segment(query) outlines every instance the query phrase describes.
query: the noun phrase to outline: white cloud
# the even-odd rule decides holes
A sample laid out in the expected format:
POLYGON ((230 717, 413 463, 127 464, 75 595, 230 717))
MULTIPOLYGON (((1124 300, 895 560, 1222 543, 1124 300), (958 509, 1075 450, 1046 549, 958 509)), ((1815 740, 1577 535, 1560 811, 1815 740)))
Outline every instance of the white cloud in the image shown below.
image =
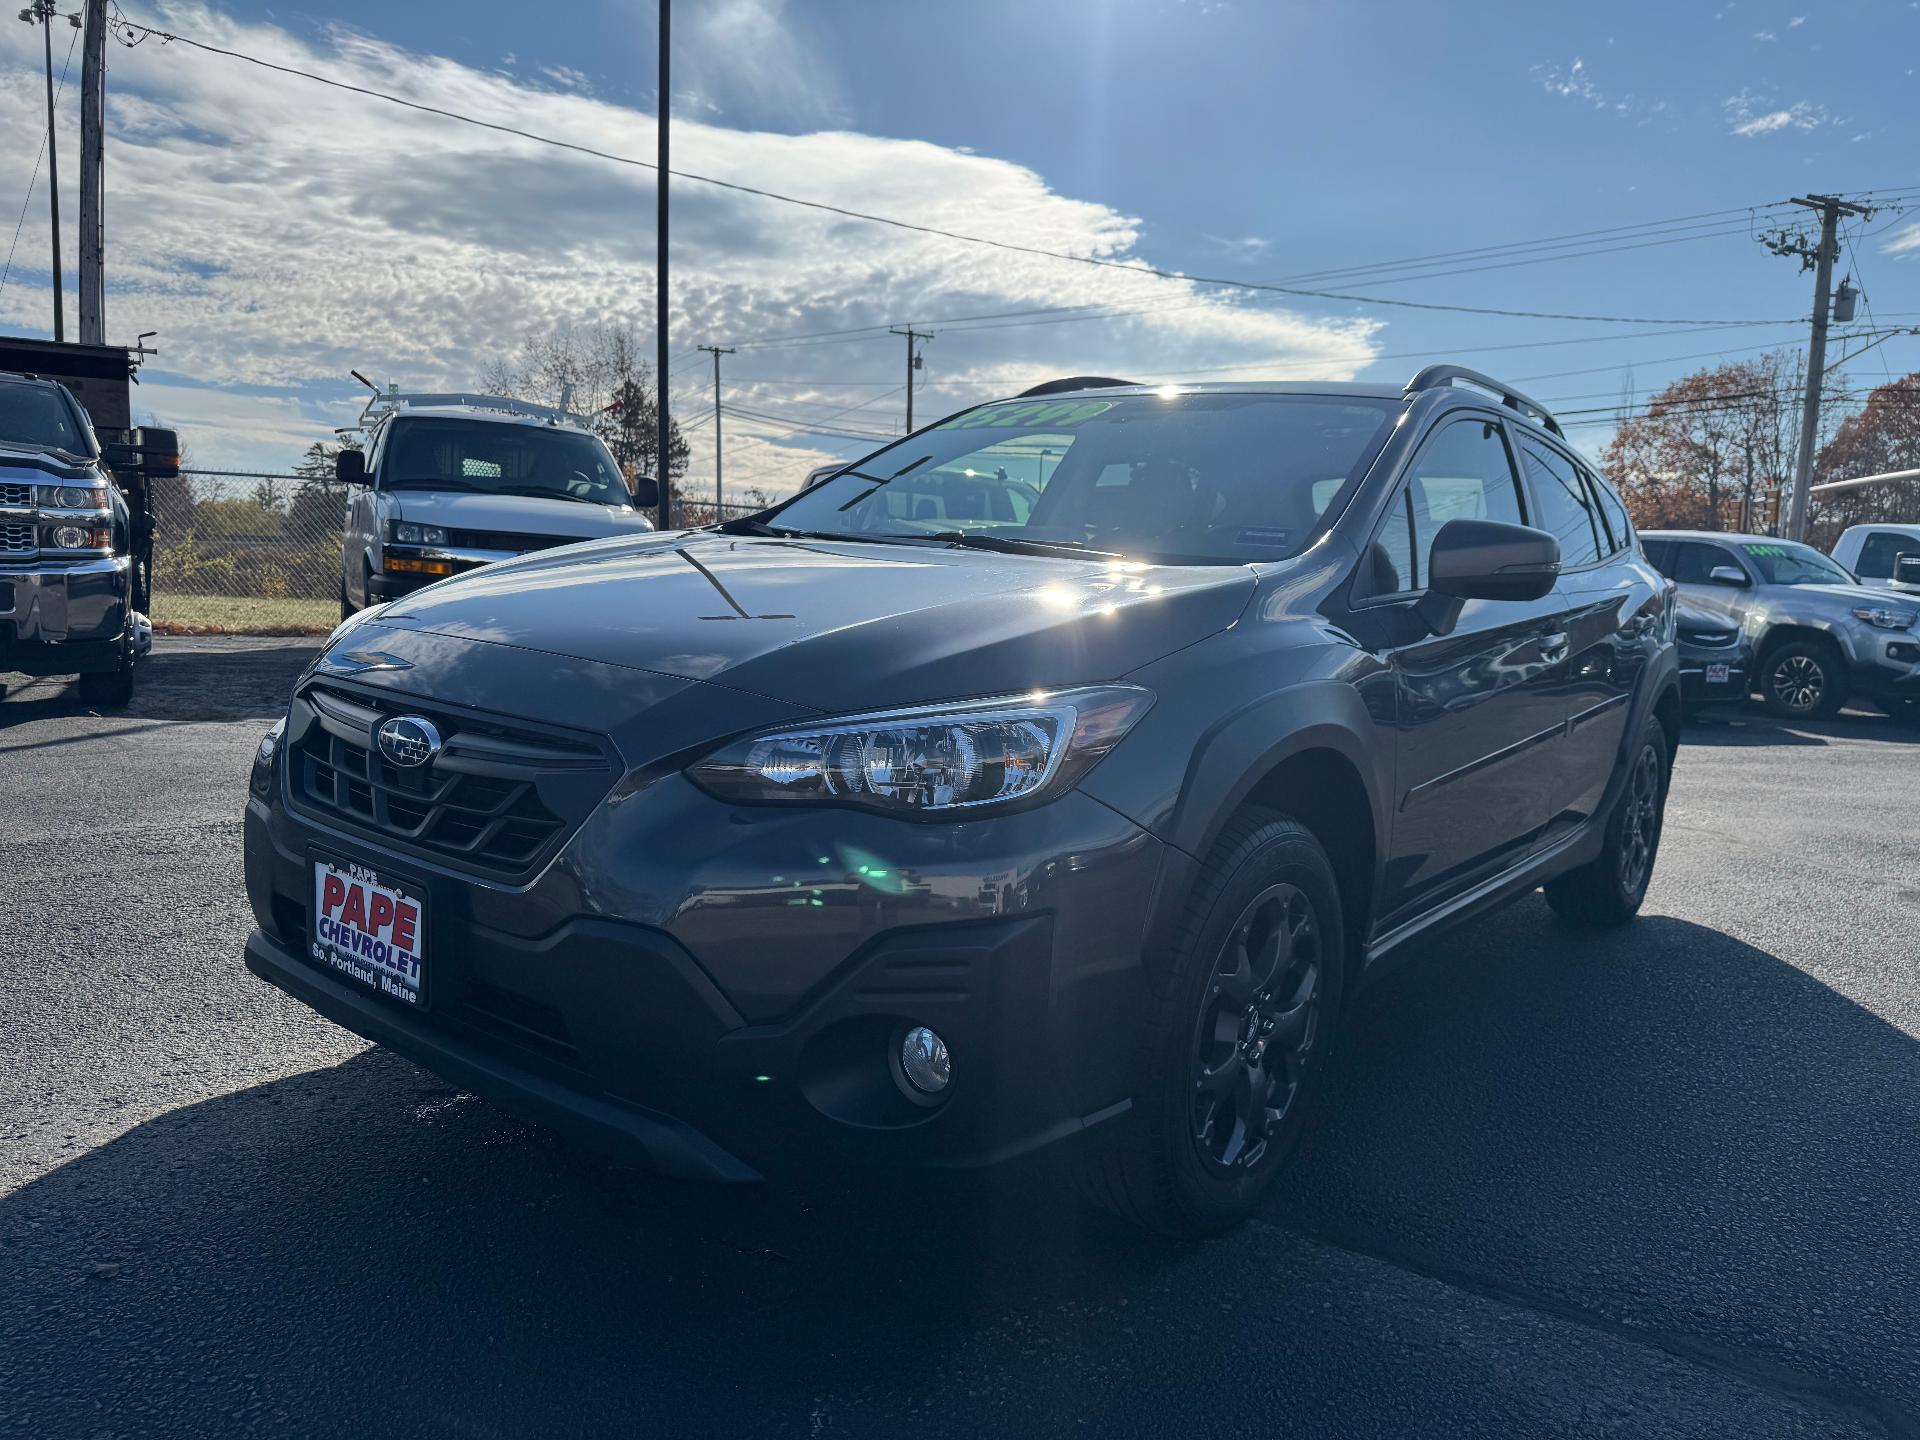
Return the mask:
POLYGON ((1920 254, 1920 223, 1913 223, 1896 232, 1890 237, 1882 248, 1885 253, 1899 255, 1920 254))
POLYGON ((1802 27, 1806 22, 1807 17, 1803 15, 1791 17, 1788 22, 1789 29, 1802 27))
MULTIPOLYGON (((470 387, 493 357, 561 323, 628 322, 650 336, 653 299, 653 189, 651 173, 422 114, 175 45, 113 51, 109 92, 109 338, 157 329, 161 351, 137 400, 180 424, 201 463, 241 469, 280 466, 359 410, 348 367, 421 388, 470 387)), ((1062 373, 1120 373, 1146 378, 1204 367, 1263 365, 1279 376, 1350 378, 1376 353, 1377 320, 1316 318, 1173 280, 976 247, 686 182, 674 183, 674 345, 741 344, 726 364, 730 399, 762 409, 820 416, 872 400, 837 423, 865 431, 898 428, 903 355, 894 337, 791 348, 746 349, 762 337, 1070 305, 1138 311, 1100 323, 1041 323, 978 333, 936 322, 915 409, 921 417, 1062 373)), ((1137 219, 1054 191, 1031 168, 932 144, 832 130, 790 135, 677 119, 674 158, 687 170, 939 227, 1090 256, 1145 263, 1137 219)), ((170 27, 252 55, 591 147, 650 157, 652 116, 598 96, 530 84, 337 29, 311 40, 182 5, 168 11, 170 27)), ((28 27, 0 26, 0 194, 22 194, 42 124, 28 27)), ((43 205, 35 205, 0 307, 0 331, 46 327, 45 271, 19 273, 47 251, 43 205)), ((743 445, 755 426, 728 420, 729 483, 793 483, 812 452, 743 445)), ((711 402, 707 356, 693 355, 673 373, 686 415, 711 402)), ((710 470, 709 429, 694 429, 693 483, 710 470)))
POLYGON ((1666 107, 1664 101, 1646 102, 1629 93, 1623 96, 1610 96, 1595 81, 1583 58, 1575 57, 1569 65, 1534 65, 1531 72, 1548 94, 1575 100, 1599 110, 1610 110, 1622 116, 1646 116, 1663 112, 1666 107))
POLYGON ((1533 72, 1548 93, 1589 103, 1596 108, 1604 108, 1608 102, 1590 75, 1582 58, 1577 57, 1566 67, 1535 65, 1533 72))
POLYGON ((1202 237, 1211 245, 1225 253, 1247 259, 1256 258, 1266 253, 1271 247, 1271 240, 1258 236, 1224 237, 1207 233, 1202 237))
POLYGON ((684 7, 687 16, 676 25, 674 40, 676 82, 686 90, 675 98, 715 114, 746 112, 750 123, 774 123, 783 127, 843 123, 847 115, 833 49, 813 34, 805 6, 795 15, 785 0, 709 0, 701 5, 684 7))
POLYGON ((1783 108, 1745 91, 1722 101, 1731 133, 1737 136, 1752 138, 1789 130, 1812 131, 1828 125, 1843 123, 1820 105, 1803 99, 1783 108))
POLYGON ((1761 42, 1773 42, 1777 40, 1777 36, 1774 32, 1767 30, 1755 31, 1752 37, 1755 40, 1761 42))

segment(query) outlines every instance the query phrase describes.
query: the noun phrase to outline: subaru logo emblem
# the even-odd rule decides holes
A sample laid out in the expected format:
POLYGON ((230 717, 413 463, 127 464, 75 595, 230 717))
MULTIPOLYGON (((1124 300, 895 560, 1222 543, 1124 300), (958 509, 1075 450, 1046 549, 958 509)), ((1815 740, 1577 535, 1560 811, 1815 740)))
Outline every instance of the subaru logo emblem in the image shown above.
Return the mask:
POLYGON ((375 731, 379 752, 393 765, 405 768, 417 767, 427 763, 440 753, 443 742, 441 734, 431 721, 419 716, 401 716, 387 719, 375 731))

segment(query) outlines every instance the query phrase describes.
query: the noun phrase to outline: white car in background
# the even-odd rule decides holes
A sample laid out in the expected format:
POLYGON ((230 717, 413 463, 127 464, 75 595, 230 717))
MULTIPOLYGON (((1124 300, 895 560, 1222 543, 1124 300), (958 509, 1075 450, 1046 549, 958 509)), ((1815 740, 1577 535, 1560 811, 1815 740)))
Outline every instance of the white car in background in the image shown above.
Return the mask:
POLYGON ((458 394, 405 394, 389 391, 370 403, 362 417, 366 449, 342 451, 336 460, 336 477, 352 487, 345 530, 340 591, 342 618, 489 562, 581 541, 651 530, 658 489, 646 476, 628 482, 606 444, 579 419, 560 410, 499 397, 458 394))
POLYGON ((1831 552, 1832 558, 1858 576, 1863 582, 1907 593, 1920 594, 1920 524, 1875 523, 1853 526, 1842 533, 1831 552))

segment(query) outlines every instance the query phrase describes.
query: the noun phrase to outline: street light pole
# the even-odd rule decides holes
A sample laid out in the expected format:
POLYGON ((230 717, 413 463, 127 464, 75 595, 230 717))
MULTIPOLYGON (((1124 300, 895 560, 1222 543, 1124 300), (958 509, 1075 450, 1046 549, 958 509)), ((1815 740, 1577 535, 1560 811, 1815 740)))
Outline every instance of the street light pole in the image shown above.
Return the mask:
POLYGON ((669 529, 672 521, 669 394, 668 385, 669 324, 669 230, 670 0, 657 0, 659 21, 658 46, 656 240, 656 337, 658 529, 669 529))

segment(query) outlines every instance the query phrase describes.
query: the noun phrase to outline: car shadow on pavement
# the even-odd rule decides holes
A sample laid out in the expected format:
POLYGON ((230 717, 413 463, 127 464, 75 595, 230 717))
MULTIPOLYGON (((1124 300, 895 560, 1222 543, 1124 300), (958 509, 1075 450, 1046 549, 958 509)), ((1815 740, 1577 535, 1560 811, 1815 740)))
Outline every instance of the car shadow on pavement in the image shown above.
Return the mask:
POLYGON ((1743 1374, 1787 1378, 1840 1397, 1902 1434, 1920 1434, 1920 1376, 1910 1339, 1920 1332, 1920 1246, 1913 1241, 1912 1197, 1920 1191, 1920 1047, 1910 1035, 1789 962, 1715 929, 1656 914, 1603 933, 1559 924, 1538 895, 1430 944, 1357 1001, 1328 1090, 1273 1204, 1273 1216, 1309 1235, 1464 1285, 1598 1318, 1683 1354, 1709 1354, 1743 1374))
POLYGON ((1696 746, 1730 747, 1825 746, 1837 739, 1895 744, 1920 744, 1920 726, 1907 719, 1878 713, 1850 710, 1826 719, 1786 720, 1755 707, 1716 706, 1689 713, 1681 734, 1681 747, 1696 746))
POLYGON ((74 677, 39 678, 0 673, 6 691, 0 699, 0 732, 36 720, 90 716, 109 722, 229 721, 250 718, 272 719, 283 715, 296 677, 316 653, 317 641, 288 640, 247 644, 164 641, 137 668, 133 702, 122 710, 98 711, 82 700, 74 677))
MULTIPOLYGON (((1093 1218, 1035 1178, 724 1189, 675 1185, 594 1161, 379 1050, 154 1117, 0 1199, 0 1342, 19 1434, 232 1433, 254 1424, 312 1434, 626 1433, 645 1416, 665 1434, 850 1430, 896 1434, 935 1414, 935 1433, 1056 1431, 1153 1401, 1204 1430, 1232 1429, 1248 1354, 1267 1356, 1256 1394, 1327 1407, 1371 1384, 1416 1322, 1326 1271, 1295 1233, 1579 1322, 1595 1360, 1619 1336, 1760 1385, 1843 1415, 1903 1423, 1920 1409, 1909 1344, 1920 1328, 1920 1258, 1910 1236, 1920 1072, 1913 1040, 1785 962, 1718 932, 1660 917, 1597 939, 1558 929, 1536 899, 1470 929, 1363 996, 1273 1218, 1211 1243, 1169 1246, 1093 1218)), ((1416 1374, 1451 1362, 1466 1322, 1452 1315, 1410 1362, 1416 1374)), ((1168 1433, 1137 1413, 1132 1433, 1168 1433)))

